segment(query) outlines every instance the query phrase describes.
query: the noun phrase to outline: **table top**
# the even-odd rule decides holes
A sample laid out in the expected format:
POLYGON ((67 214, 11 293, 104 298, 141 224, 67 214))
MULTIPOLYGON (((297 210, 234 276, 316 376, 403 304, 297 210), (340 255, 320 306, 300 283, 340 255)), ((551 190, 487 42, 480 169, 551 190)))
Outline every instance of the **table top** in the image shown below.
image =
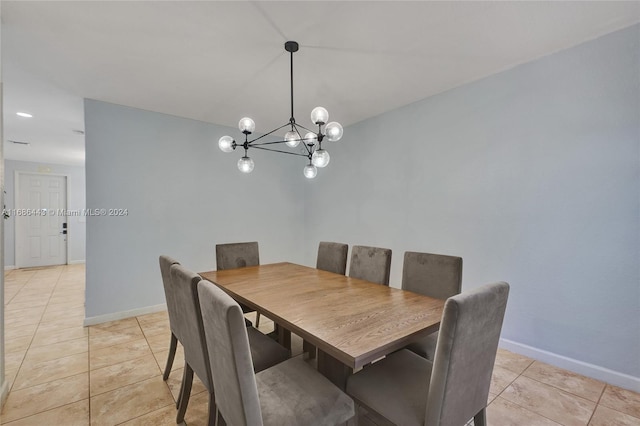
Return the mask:
POLYGON ((438 330, 445 301, 410 292, 291 263, 277 263, 252 267, 199 273, 203 278, 215 283, 236 300, 262 313, 287 329, 303 338, 348 366, 355 369, 378 358, 403 347, 412 340, 438 330))

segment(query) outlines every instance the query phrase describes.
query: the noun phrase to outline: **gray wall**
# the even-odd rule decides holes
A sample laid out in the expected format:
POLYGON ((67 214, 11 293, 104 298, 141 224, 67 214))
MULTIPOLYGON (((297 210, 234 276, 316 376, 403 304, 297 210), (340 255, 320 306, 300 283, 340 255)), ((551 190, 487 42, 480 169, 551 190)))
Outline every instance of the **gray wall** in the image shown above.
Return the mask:
MULTIPOLYGON (((313 183, 306 199, 308 242, 325 239, 393 248, 392 285, 400 286, 403 251, 410 250, 458 255, 464 258, 463 289, 504 279, 513 285, 502 337, 640 378, 640 268, 640 127, 640 33, 638 25, 346 128, 343 140, 328 148, 333 155, 329 170, 313 183)), ((306 262, 313 260, 315 246, 307 243, 306 262)))
MULTIPOLYGON (((15 209, 15 171, 38 172, 47 169, 47 173, 67 176, 67 209, 72 210, 80 210, 85 209, 85 171, 84 167, 29 162, 9 160, 5 160, 5 187, 6 193, 5 202, 7 209, 15 209)), ((86 218, 80 217, 68 217, 68 245, 67 249, 68 257, 67 263, 80 263, 85 261, 86 218)), ((15 266, 15 216, 5 220, 5 231, 4 248, 5 252, 4 261, 5 266, 15 266)))
POLYGON ((299 250, 303 243, 304 207, 302 160, 266 152, 251 152, 256 164, 253 174, 245 175, 239 172, 236 165, 241 153, 224 154, 217 147, 217 139, 224 134, 238 135, 239 130, 186 119, 86 99, 85 104, 87 208, 128 208, 128 217, 89 217, 87 223, 87 263, 86 314, 87 318, 161 304, 164 300, 157 257, 163 253, 173 256, 194 272, 215 269, 215 243, 259 240, 261 262, 291 261, 302 262, 305 256, 299 250))

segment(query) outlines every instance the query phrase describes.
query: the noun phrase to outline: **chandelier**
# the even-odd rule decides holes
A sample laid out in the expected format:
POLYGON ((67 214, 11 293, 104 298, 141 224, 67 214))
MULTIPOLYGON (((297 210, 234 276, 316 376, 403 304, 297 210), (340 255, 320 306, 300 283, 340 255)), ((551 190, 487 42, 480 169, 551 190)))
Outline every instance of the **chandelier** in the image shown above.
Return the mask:
POLYGON ((291 117, 287 123, 261 136, 250 139, 250 135, 255 131, 255 123, 251 118, 245 117, 240 120, 238 125, 239 129, 244 135, 244 142, 237 142, 230 136, 222 136, 218 143, 220 149, 226 153, 234 151, 238 147, 244 148, 244 155, 237 163, 239 170, 244 173, 250 173, 254 168, 254 161, 248 155, 248 149, 252 148, 305 157, 310 161, 303 169, 304 176, 310 179, 316 177, 318 168, 326 167, 330 160, 329 152, 322 148, 322 143, 325 139, 329 141, 338 141, 343 136, 343 128, 338 122, 328 122, 328 111, 322 107, 315 107, 311 113, 311 122, 318 127, 316 132, 297 123, 294 117, 293 88, 293 54, 299 50, 299 44, 294 41, 286 41, 285 50, 290 53, 291 99, 291 117), (260 141, 264 138, 285 128, 289 128, 282 140, 272 141, 260 141), (297 148, 302 141, 302 147, 297 151, 274 149, 274 145, 283 144, 291 148, 297 148))

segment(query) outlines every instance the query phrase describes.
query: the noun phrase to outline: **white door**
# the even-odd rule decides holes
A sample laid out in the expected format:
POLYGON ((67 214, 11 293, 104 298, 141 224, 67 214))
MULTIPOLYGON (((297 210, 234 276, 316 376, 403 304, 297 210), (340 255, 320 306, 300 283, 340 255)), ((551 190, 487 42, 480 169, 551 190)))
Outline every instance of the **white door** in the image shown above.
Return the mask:
POLYGON ((16 231, 16 266, 21 268, 28 267, 67 264, 67 256, 66 177, 40 174, 17 173, 17 191, 15 215, 16 231))

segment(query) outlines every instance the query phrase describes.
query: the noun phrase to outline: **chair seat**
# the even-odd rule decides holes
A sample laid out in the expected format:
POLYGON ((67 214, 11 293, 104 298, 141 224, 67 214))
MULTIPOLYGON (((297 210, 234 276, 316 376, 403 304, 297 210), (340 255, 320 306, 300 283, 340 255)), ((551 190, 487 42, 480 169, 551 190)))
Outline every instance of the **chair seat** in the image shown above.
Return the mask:
POLYGON ((368 407, 375 407, 376 412, 395 424, 406 426, 420 426, 424 425, 429 382, 431 377, 432 363, 408 350, 402 350, 392 354, 349 377, 347 384, 347 393, 355 399, 368 407))
POLYGON ((353 401, 344 393, 300 358, 296 357, 256 374, 256 381, 264 425, 291 426, 334 425, 343 423, 352 418, 355 414, 353 401))
POLYGON ((279 344, 253 327, 247 327, 247 333, 253 362, 254 370, 256 373, 266 369, 286 360, 289 358, 289 351, 279 344))
POLYGON ((406 346, 406 350, 407 349, 431 361, 435 360, 434 359, 438 336, 438 332, 435 332, 412 343, 406 346))

